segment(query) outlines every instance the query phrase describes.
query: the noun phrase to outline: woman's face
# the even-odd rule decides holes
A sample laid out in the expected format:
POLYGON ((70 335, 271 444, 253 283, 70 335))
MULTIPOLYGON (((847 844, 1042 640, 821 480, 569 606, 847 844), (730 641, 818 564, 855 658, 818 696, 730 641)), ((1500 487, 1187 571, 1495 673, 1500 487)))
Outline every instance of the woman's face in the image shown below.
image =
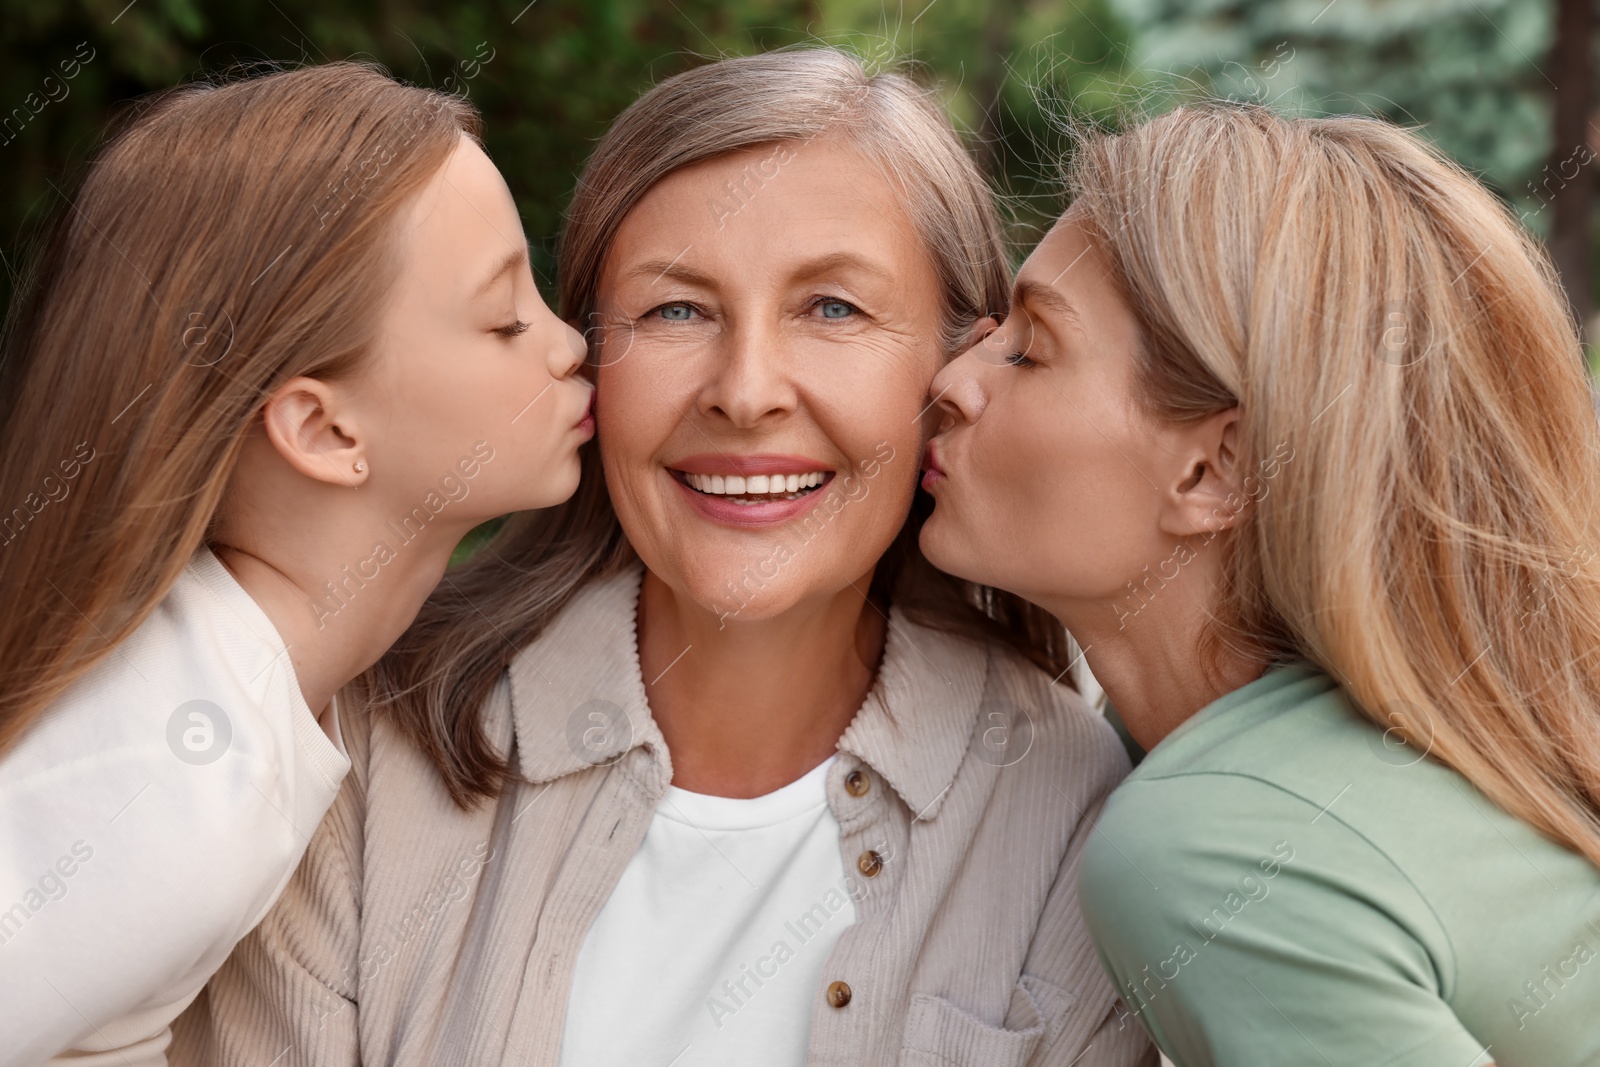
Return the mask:
POLYGON ((1070 213, 1043 240, 1018 273, 1011 313, 998 329, 939 372, 931 388, 947 415, 942 431, 927 446, 924 483, 937 503, 919 538, 924 552, 935 565, 963 577, 1018 593, 1063 617, 1072 602, 1116 602, 1147 565, 1154 569, 1170 552, 1173 472, 1184 457, 1181 445, 1141 409, 1134 392, 1138 328, 1108 273, 1106 261, 1070 213))
POLYGON ((678 170, 654 186, 622 222, 604 261, 590 334, 598 364, 598 436, 610 493, 621 524, 647 567, 670 587, 728 622, 772 617, 809 598, 833 597, 853 583, 860 589, 906 519, 915 488, 920 447, 932 420, 926 389, 941 361, 939 281, 894 188, 877 168, 845 143, 826 138, 749 149, 678 170))
POLYGON ((583 339, 548 310, 534 284, 519 216, 502 176, 479 147, 463 136, 453 154, 413 201, 402 224, 402 268, 380 326, 374 362, 351 404, 368 430, 371 484, 384 486, 402 515, 412 503, 432 510, 446 500, 456 519, 483 518, 557 503, 571 495, 578 482, 577 447, 593 433, 587 417, 593 389, 574 371, 582 364, 583 339))

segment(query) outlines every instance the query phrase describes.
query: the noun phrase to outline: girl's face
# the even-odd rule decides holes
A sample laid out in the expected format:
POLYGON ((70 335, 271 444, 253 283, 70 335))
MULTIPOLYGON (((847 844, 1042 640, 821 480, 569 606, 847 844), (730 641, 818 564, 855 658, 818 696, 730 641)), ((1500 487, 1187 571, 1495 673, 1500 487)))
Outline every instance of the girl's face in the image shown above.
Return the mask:
POLYGON ((1000 327, 940 372, 931 386, 947 416, 942 431, 927 446, 924 485, 936 498, 936 508, 920 534, 921 547, 935 565, 966 578, 1017 593, 1065 618, 1083 619, 1082 604, 1095 605, 1109 624, 1118 621, 1105 609, 1120 602, 1149 566, 1154 571, 1190 530, 1191 511, 1185 467, 1196 456, 1191 433, 1164 427, 1144 413, 1136 397, 1137 322, 1109 275, 1105 259, 1069 212, 1042 241, 1018 273, 1011 312, 1000 327))
POLYGON ((661 180, 628 214, 607 251, 590 332, 598 368, 598 431, 609 490, 622 526, 647 567, 670 587, 727 621, 767 618, 811 597, 833 597, 853 583, 864 594, 868 577, 908 515, 929 411, 926 389, 939 363, 940 282, 889 180, 850 146, 827 139, 757 147, 684 168, 661 180))
POLYGON ((350 402, 367 434, 368 475, 403 516, 414 505, 435 512, 447 503, 455 520, 479 521, 509 512, 553 505, 570 496, 579 481, 578 445, 592 435, 591 386, 575 373, 583 358, 582 337, 551 314, 535 286, 519 216, 503 178, 481 149, 464 135, 447 162, 415 199, 401 227, 402 267, 376 340, 375 357, 350 402))

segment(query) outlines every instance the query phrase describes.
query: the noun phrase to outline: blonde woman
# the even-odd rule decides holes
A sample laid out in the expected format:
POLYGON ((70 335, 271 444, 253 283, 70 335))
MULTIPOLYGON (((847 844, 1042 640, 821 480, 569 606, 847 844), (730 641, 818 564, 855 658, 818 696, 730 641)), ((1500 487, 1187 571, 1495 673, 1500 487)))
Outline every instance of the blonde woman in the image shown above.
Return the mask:
POLYGON ((1362 118, 1282 119, 1261 108, 1187 107, 1121 134, 1090 139, 1073 167, 1073 205, 1018 273, 1012 316, 933 381, 949 424, 927 447, 925 483, 938 501, 921 539, 930 559, 958 574, 1024 595, 1067 624, 1146 757, 1110 800, 1081 870, 1083 905, 1103 961, 1129 1008, 1179 1067, 1294 1063, 1559 1066, 1600 1063, 1600 583, 1593 547, 1600 524, 1600 437, 1574 329, 1546 258, 1500 203, 1411 132, 1362 118))
POLYGON ((349 730, 352 778, 277 910, 214 980, 179 1062, 312 1064, 773 1065, 864 1063, 1051 1065, 1151 1063, 1153 1051, 1135 1025, 1119 1020, 1076 905, 1076 868, 1101 800, 1128 769, 1113 730, 1069 687, 1064 634, 1041 611, 933 571, 917 552, 916 461, 931 423, 927 384, 1005 299, 1007 278, 993 203, 936 101, 902 75, 868 74, 852 56, 821 49, 725 60, 668 79, 627 109, 601 141, 578 186, 561 249, 561 313, 588 330, 597 385, 598 450, 572 503, 516 523, 441 589, 374 677, 374 716, 349 730))
POLYGON ((0 460, 0 572, 0 664, 0 1064, 161 1064, 172 1022, 281 891, 349 769, 334 692, 379 657, 437 583, 454 546, 473 525, 508 510, 553 504, 572 494, 593 390, 577 376, 581 340, 541 303, 510 191, 477 142, 477 118, 459 98, 405 86, 364 65, 338 64, 174 91, 146 104, 98 156, 51 241, 7 353, 0 460))

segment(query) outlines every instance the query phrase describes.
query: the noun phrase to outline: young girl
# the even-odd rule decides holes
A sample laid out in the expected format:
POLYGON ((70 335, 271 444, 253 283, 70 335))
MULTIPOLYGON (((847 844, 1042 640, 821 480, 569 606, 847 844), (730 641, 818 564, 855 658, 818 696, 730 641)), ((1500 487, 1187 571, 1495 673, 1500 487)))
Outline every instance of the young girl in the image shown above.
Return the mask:
POLYGON ((1011 318, 932 382, 951 423, 927 448, 925 481, 938 503, 920 538, 936 564, 1047 606, 1084 645, 1093 670, 1147 756, 1111 798, 1081 867, 1082 904, 1101 955, 1126 1004, 1177 1064, 1579 1065, 1600 1062, 1600 581, 1594 539, 1600 527, 1600 434, 1572 323, 1545 256, 1484 188, 1413 135, 1373 119, 1287 120, 1255 107, 1183 109, 1121 134, 1092 139, 1076 159, 1076 201, 1019 272, 1011 318))
POLYGON ((347 771, 334 693, 383 653, 437 583, 460 537, 490 516, 561 502, 578 484, 577 446, 592 434, 591 388, 578 376, 582 339, 546 310, 534 285, 518 215, 505 184, 478 144, 477 116, 458 98, 401 85, 364 65, 336 64, 219 85, 186 87, 149 102, 103 152, 64 214, 11 328, 0 443, 0 665, 0 1063, 162 1063, 173 1019, 278 896, 347 771))

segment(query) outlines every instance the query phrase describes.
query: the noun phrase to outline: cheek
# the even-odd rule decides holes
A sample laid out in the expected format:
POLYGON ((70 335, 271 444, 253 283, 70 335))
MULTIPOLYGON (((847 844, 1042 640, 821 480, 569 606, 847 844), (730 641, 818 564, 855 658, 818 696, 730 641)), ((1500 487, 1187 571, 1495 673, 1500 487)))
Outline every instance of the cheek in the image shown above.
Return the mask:
POLYGON ((1135 573, 1156 544, 1155 490, 1135 465, 1139 449, 1146 447, 1125 417, 1082 393, 1073 403, 1047 388, 995 400, 979 425, 988 432, 980 442, 979 468, 985 472, 975 502, 995 540, 990 547, 1022 568, 1018 580, 1023 586, 1080 596, 1110 595, 1135 573))
POLYGON ((673 429, 682 419, 682 408, 674 406, 645 360, 631 359, 599 367, 595 375, 597 420, 596 432, 609 469, 614 461, 620 470, 652 462, 655 450, 670 437, 673 429))

